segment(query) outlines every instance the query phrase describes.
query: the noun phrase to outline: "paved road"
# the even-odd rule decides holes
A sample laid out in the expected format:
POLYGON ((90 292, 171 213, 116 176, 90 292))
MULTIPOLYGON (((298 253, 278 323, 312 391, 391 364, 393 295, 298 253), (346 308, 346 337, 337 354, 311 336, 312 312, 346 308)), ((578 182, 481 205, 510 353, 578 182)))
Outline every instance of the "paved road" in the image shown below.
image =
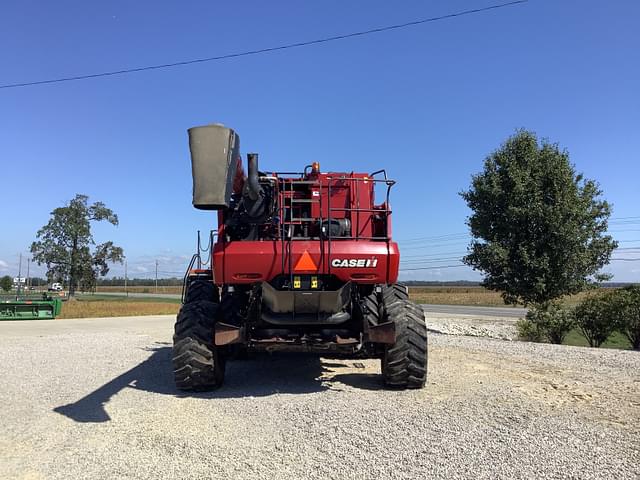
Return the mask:
POLYGON ((171 379, 171 336, 174 317, 170 316, 43 321, 0 322, 0 479, 59 479, 78 478, 183 479, 290 478, 294 479, 437 478, 509 479, 514 478, 640 478, 640 381, 640 357, 637 353, 513 342, 464 336, 430 335, 429 386, 419 391, 391 391, 381 388, 378 361, 321 359, 307 356, 264 355, 228 364, 225 386, 214 392, 186 394, 176 390, 171 379))
MULTIPOLYGON (((440 305, 431 304, 423 306, 428 313, 438 313, 456 315, 489 316, 494 317, 499 317, 518 318, 523 317, 526 313, 526 309, 521 308, 501 307, 488 307, 470 306, 448 305, 440 305)), ((130 293, 129 294, 130 297, 146 298, 180 298, 180 294, 130 293)), ((111 292, 100 292, 99 295, 121 296, 125 293, 111 292)))

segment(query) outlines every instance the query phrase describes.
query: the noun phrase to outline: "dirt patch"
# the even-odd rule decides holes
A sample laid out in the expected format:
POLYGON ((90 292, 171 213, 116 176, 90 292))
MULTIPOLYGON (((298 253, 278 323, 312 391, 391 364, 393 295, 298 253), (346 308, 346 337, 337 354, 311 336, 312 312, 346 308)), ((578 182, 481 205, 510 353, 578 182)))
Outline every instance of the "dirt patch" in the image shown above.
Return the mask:
MULTIPOLYGON (((591 354, 586 348, 551 345, 536 345, 523 342, 499 342, 487 339, 461 338, 438 336, 438 342, 451 340, 455 341, 455 348, 439 345, 430 349, 431 379, 435 384, 430 386, 431 392, 444 401, 453 397, 467 398, 471 401, 486 396, 488 391, 495 393, 495 401, 503 404, 528 403, 535 402, 542 414, 554 414, 562 410, 598 422, 605 422, 640 432, 637 420, 640 416, 640 378, 629 375, 614 373, 593 363, 581 361, 585 349, 590 354, 585 357, 595 360, 599 357, 591 354), (557 356, 546 359, 538 347, 568 351, 568 355, 559 362, 557 356), (505 343, 498 353, 493 351, 496 343, 505 343), (485 342, 482 351, 475 349, 481 341, 485 342), (472 348, 464 348, 466 342, 471 342, 472 348)), ((618 352, 622 355, 634 355, 634 352, 618 352)))

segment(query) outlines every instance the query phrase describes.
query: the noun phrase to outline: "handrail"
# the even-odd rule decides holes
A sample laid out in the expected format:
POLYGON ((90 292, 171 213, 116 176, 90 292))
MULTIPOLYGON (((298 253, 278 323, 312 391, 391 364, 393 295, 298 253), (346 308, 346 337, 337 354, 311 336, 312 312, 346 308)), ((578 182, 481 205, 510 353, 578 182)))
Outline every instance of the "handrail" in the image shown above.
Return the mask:
MULTIPOLYGON (((293 237, 285 226, 298 225, 317 220, 315 217, 295 215, 299 210, 294 208, 294 204, 319 204, 320 210, 320 226, 325 221, 329 223, 334 219, 333 212, 344 212, 354 214, 356 218, 352 218, 353 226, 355 235, 338 238, 343 239, 366 240, 390 240, 388 233, 388 221, 392 212, 389 203, 390 192, 391 188, 396 182, 388 178, 386 171, 382 169, 364 177, 354 177, 353 174, 328 175, 324 177, 311 180, 300 180, 289 177, 279 177, 277 195, 281 198, 280 211, 280 223, 279 234, 281 238, 281 248, 284 254, 284 242, 288 241, 286 247, 290 254, 291 242, 300 239, 308 239, 312 237, 293 237), (385 201, 380 208, 361 208, 359 195, 360 191, 360 181, 373 184, 382 183, 386 184, 385 201), (385 223, 384 230, 379 236, 368 236, 360 235, 360 213, 370 213, 372 220, 374 215, 382 215, 385 223), (300 184, 313 185, 320 189, 320 195, 316 202, 313 198, 296 199, 294 185, 300 184), (332 193, 335 188, 347 188, 352 185, 349 201, 351 206, 344 207, 332 205, 332 193), (327 195, 326 204, 327 208, 324 212, 323 194, 326 190, 327 195), (289 205, 289 217, 286 216, 285 204, 289 205), (340 181, 342 185, 336 185, 335 181, 340 181), (383 178, 373 178, 380 174, 383 178)), ((327 235, 319 235, 323 243, 321 254, 324 258, 324 240, 327 240, 328 253, 330 257, 332 241, 336 239, 328 227, 327 235)), ((284 257, 282 269, 284 274, 284 257)))
POLYGON ((187 281, 190 273, 193 269, 194 265, 197 263, 197 269, 201 270, 203 265, 205 266, 209 265, 209 269, 213 271, 213 251, 214 237, 218 235, 216 230, 210 230, 208 246, 202 249, 201 242, 200 229, 197 232, 197 251, 192 257, 189 263, 183 278, 183 282, 181 294, 181 303, 184 303, 184 300, 186 292, 187 281), (203 262, 201 256, 202 252, 208 252, 208 256, 207 260, 203 262))

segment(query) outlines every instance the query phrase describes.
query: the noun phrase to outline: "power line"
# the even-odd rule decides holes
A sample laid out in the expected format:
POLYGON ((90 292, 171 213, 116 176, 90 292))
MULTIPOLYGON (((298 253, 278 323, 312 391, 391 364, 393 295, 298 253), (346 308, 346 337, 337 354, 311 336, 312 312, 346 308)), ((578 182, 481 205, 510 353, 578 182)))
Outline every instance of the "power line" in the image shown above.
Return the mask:
POLYGON ((398 240, 398 242, 403 243, 421 242, 423 241, 427 242, 432 241, 443 241, 454 240, 460 238, 465 238, 470 237, 470 233, 456 233, 454 234, 448 234, 435 236, 419 237, 398 240))
POLYGON ((635 226, 640 225, 640 221, 636 220, 611 220, 610 222, 609 220, 609 225, 614 226, 612 227, 627 226, 635 226))
POLYGON ((443 265, 445 266, 428 267, 412 268, 408 268, 400 269, 400 271, 406 271, 423 270, 438 269, 453 268, 464 267, 467 265, 443 265))
MULTIPOLYGON (((469 235, 469 240, 466 240, 462 237, 453 237, 453 233, 449 239, 444 238, 432 237, 438 243, 432 243, 426 240, 422 241, 418 238, 411 240, 399 240, 398 242, 402 247, 403 250, 420 249, 428 249, 446 246, 451 246, 463 244, 468 244, 472 239, 469 235)), ((624 239, 616 241, 620 242, 631 242, 640 241, 640 239, 624 239)), ((615 234, 615 231, 611 232, 608 234, 615 234)))
POLYGON ((461 245, 466 245, 469 243, 466 241, 456 241, 458 242, 448 243, 433 244, 427 245, 423 245, 401 246, 401 250, 413 250, 420 249, 427 250, 437 248, 448 247, 455 248, 461 245))
POLYGON ((464 252, 454 251, 452 252, 441 252, 430 254, 425 254, 405 255, 401 255, 401 260, 407 259, 424 258, 431 257, 435 257, 443 255, 457 255, 461 258, 467 254, 467 252, 464 252))
MULTIPOLYGON (((434 270, 438 269, 466 267, 468 266, 463 264, 461 265, 453 265, 433 266, 427 267, 405 268, 400 268, 400 271, 407 271, 430 270, 434 270)), ((632 259, 611 259, 614 261, 640 261, 640 258, 634 258, 632 259)))
POLYGON ((427 259, 420 259, 401 261, 400 263, 405 265, 416 264, 423 264, 436 263, 446 261, 461 261, 462 257, 439 257, 441 258, 427 259))
POLYGON ((19 83, 0 85, 0 89, 14 88, 81 80, 140 72, 145 71, 163 69, 193 64, 209 62, 254 55, 324 43, 400 29, 437 21, 507 7, 525 3, 529 0, 518 0, 510 2, 438 16, 394 25, 387 26, 335 36, 265 48, 216 56, 148 66, 97 73, 19 83))
MULTIPOLYGON (((418 260, 401 261, 400 264, 401 269, 405 266, 421 266, 432 265, 444 262, 449 262, 455 260, 462 264, 462 259, 458 257, 442 257, 442 258, 418 260)), ((619 257, 615 258, 611 258, 610 261, 640 261, 640 258, 630 258, 619 257)))
MULTIPOLYGON (((472 238, 471 234, 467 233, 457 233, 455 234, 451 234, 427 237, 417 237, 397 240, 397 242, 403 245, 409 245, 413 246, 416 244, 421 244, 428 245, 435 241, 437 244, 459 242, 467 238, 471 240, 472 238)), ((607 231, 608 234, 615 234, 629 232, 638 232, 638 229, 623 229, 619 230, 614 228, 607 231)), ((629 223, 621 224, 621 226, 640 224, 640 222, 629 223)))

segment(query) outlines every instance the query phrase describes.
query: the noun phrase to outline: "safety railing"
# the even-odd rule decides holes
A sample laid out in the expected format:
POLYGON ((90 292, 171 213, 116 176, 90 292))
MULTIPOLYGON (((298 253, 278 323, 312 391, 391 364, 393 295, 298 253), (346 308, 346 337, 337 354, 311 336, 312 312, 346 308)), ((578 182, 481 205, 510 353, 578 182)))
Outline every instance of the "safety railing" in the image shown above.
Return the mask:
MULTIPOLYGON (((325 177, 326 184, 318 179, 314 180, 304 180, 304 173, 294 172, 279 172, 275 174, 278 178, 276 194, 280 200, 279 205, 279 232, 281 247, 282 273, 288 270, 289 274, 293 275, 291 248, 291 242, 298 240, 309 240, 309 236, 294 237, 292 230, 295 225, 301 225, 307 222, 319 222, 320 230, 326 221, 328 226, 326 234, 320 231, 318 237, 320 244, 320 264, 324 265, 325 251, 330 259, 332 242, 338 240, 369 240, 382 241, 388 244, 391 239, 388 234, 388 221, 392 212, 389 206, 390 191, 395 182, 387 177, 386 171, 382 169, 372 173, 365 178, 351 175, 329 176, 325 177), (360 185, 363 181, 374 186, 374 190, 376 184, 386 184, 384 207, 382 208, 362 208, 360 204, 360 185), (337 180, 344 182, 355 190, 349 192, 349 202, 355 199, 355 205, 340 207, 331 205, 332 189, 333 183, 337 180), (343 212, 345 217, 355 218, 355 225, 352 224, 352 235, 336 237, 332 234, 331 228, 332 222, 335 218, 332 212, 343 212), (319 218, 303 217, 294 217, 294 203, 307 204, 318 204, 319 218), (318 196, 314 198, 296 199, 294 186, 303 184, 318 187, 318 196), (361 235, 361 216, 362 212, 370 214, 369 219, 371 223, 372 235, 361 235), (373 235, 373 224, 375 215, 381 215, 384 219, 381 235, 373 235), (327 194, 326 205, 326 212, 323 211, 323 201, 325 189, 327 194), (300 175, 300 179, 284 177, 280 175, 300 175), (285 262, 288 262, 288 269, 285 269, 285 262), (290 213, 287 220, 287 207, 290 213), (375 178, 380 174, 384 178, 375 178)), ((329 274, 331 268, 329 263, 329 274)))
POLYGON ((212 260, 213 256, 213 249, 214 239, 217 235, 217 231, 212 229, 209 233, 208 244, 206 248, 202 247, 201 234, 199 229, 197 232, 197 247, 196 252, 192 257, 189 263, 183 278, 183 282, 181 294, 181 302, 184 303, 188 279, 194 270, 196 271, 201 270, 212 270, 213 268, 212 260), (208 254, 206 261, 201 260, 203 252, 208 254))

